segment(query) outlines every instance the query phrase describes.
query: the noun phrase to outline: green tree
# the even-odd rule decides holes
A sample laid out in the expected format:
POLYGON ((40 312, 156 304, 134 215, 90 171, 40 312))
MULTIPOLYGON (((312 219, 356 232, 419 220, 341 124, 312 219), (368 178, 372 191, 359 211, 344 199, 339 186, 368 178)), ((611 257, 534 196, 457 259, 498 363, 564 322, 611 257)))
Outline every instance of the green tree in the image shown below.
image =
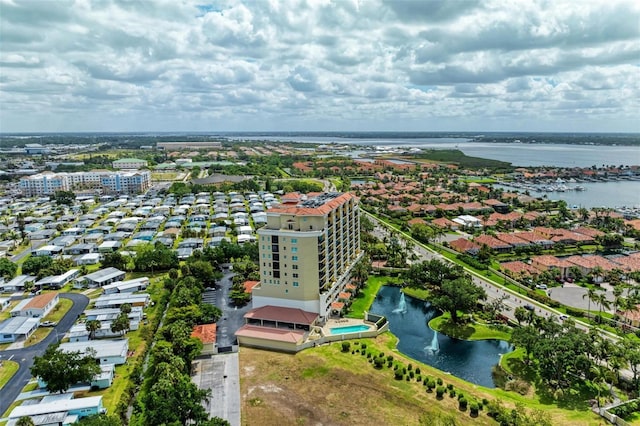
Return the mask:
POLYGON ((122 335, 126 334, 130 327, 130 321, 126 313, 122 312, 112 321, 110 330, 115 333, 119 333, 122 335))
POLYGON ((24 417, 20 417, 15 424, 17 426, 35 426, 35 424, 33 421, 31 417, 27 416, 22 416, 24 417))
POLYGON ((4 257, 0 259, 0 276, 8 280, 12 279, 15 275, 17 270, 17 265, 8 259, 4 257))
POLYGON ((46 256, 31 256, 25 260, 22 265, 22 273, 32 275, 38 275, 42 271, 46 270, 52 266, 54 261, 53 258, 46 256))
POLYGON ((590 308, 591 302, 596 300, 598 296, 597 291, 599 290, 597 289, 592 287, 587 290, 587 293, 583 294, 582 299, 588 298, 588 312, 590 315, 590 308))
POLYGON ((123 424, 118 417, 106 415, 107 414, 97 414, 85 417, 84 417, 74 424, 81 426, 120 426, 123 424))
POLYGON ((53 198, 57 205, 68 205, 70 206, 74 204, 75 200, 75 194, 71 191, 56 191, 54 194, 53 198))
POLYGON ((486 292, 478 286, 472 283, 470 278, 462 277, 454 280, 450 280, 444 281, 437 294, 432 300, 432 305, 436 308, 450 313, 453 322, 459 322, 458 311, 469 312, 473 312, 477 307, 479 300, 486 300, 486 292))
POLYGON ((100 321, 96 320, 87 320, 85 324, 86 329, 89 333, 89 339, 92 340, 95 338, 95 332, 101 328, 101 324, 100 321))
POLYGON ((105 254, 101 264, 103 268, 112 267, 116 268, 120 270, 126 270, 126 266, 128 262, 126 258, 119 252, 115 250, 115 252, 105 254))
POLYGON ((90 382, 100 371, 100 367, 95 360, 95 351, 89 350, 84 355, 79 352, 64 352, 50 345, 41 357, 36 356, 31 371, 32 375, 40 378, 47 383, 47 391, 54 393, 56 392, 63 393, 71 386, 79 382, 90 382))
POLYGON ((529 325, 525 327, 518 327, 513 330, 511 338, 510 343, 517 347, 520 347, 524 349, 526 354, 525 363, 529 364, 531 360, 531 355, 533 354, 535 346, 540 338, 540 334, 533 326, 529 325))

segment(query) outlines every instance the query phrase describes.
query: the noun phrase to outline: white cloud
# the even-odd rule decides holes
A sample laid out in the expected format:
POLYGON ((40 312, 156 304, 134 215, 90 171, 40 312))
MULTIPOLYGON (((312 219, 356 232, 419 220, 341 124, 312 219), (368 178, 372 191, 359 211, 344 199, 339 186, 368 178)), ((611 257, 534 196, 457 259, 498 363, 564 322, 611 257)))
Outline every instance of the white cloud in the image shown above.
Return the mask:
POLYGON ((0 2, 0 131, 253 130, 482 130, 486 124, 506 130, 563 130, 640 131, 637 121, 640 92, 640 6, 634 1, 585 1, 577 8, 574 1, 524 1, 318 0, 246 1, 166 0, 149 2, 68 0, 59 2, 41 1, 22 2, 0 2), (611 128, 611 116, 621 127, 611 128))

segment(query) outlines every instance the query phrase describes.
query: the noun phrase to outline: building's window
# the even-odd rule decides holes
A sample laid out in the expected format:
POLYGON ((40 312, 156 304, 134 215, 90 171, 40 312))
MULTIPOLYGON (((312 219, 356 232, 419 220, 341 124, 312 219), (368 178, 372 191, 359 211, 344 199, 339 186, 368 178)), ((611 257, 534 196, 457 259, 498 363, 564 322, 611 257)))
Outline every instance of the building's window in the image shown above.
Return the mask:
POLYGON ((297 281, 295 281, 291 284, 293 284, 293 287, 299 287, 299 282, 297 281))
POLYGON ((293 274, 293 278, 298 278, 299 277, 298 273, 293 273, 292 276, 293 274))
POLYGON ((291 251, 294 253, 298 252, 297 251, 297 247, 292 247, 291 251))
POLYGON ((292 256, 292 260, 295 261, 299 260, 298 259, 298 256, 292 256))
POLYGON ((288 289, 285 289, 285 293, 288 293, 288 289))
POLYGON ((297 244, 297 238, 292 238, 291 241, 292 244, 297 244))
POLYGON ((292 265, 292 269, 297 270, 298 269, 298 265, 294 265, 296 264, 292 265))

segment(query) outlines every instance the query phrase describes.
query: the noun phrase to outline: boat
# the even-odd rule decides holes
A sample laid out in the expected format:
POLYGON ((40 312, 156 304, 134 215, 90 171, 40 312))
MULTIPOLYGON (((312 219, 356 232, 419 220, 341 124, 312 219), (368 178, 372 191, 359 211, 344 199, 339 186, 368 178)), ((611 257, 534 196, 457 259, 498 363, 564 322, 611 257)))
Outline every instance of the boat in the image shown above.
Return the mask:
POLYGON ((575 187, 575 190, 578 191, 584 191, 587 189, 584 187, 579 185, 575 187))

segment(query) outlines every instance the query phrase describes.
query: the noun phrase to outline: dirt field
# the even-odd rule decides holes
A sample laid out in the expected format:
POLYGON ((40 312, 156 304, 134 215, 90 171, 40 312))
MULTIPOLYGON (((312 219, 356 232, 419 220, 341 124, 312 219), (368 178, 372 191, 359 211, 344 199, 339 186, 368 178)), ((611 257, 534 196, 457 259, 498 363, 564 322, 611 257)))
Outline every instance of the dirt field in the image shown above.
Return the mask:
POLYGON ((423 385, 415 382, 395 381, 389 368, 377 372, 364 356, 340 353, 339 347, 335 344, 304 351, 296 355, 290 355, 245 348, 240 349, 240 365, 243 425, 395 425, 436 425, 447 416, 454 416, 459 424, 496 424, 484 414, 472 419, 468 411, 462 412, 457 409, 457 398, 446 397, 438 402, 434 393, 426 393, 423 385), (444 408, 449 414, 441 414, 444 408))

